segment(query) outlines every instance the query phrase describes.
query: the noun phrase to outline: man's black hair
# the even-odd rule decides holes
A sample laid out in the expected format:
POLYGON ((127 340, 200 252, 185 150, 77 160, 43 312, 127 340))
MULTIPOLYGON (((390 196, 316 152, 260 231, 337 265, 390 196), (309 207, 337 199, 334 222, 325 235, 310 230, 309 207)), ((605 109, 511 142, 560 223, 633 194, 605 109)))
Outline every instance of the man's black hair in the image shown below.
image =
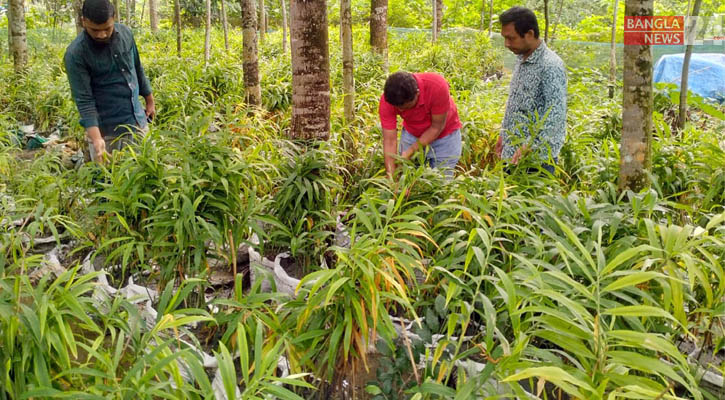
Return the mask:
POLYGON ((405 71, 401 71, 394 73, 387 78, 384 89, 384 99, 390 104, 397 107, 401 106, 415 99, 415 97, 419 90, 417 82, 413 74, 405 71))
POLYGON ((110 18, 115 17, 115 9, 112 3, 108 0, 85 0, 82 7, 82 16, 86 19, 96 24, 102 24, 108 21, 110 18))
POLYGON ((539 39, 539 28, 536 16, 532 10, 523 7, 515 6, 502 13, 499 17, 500 22, 502 27, 510 23, 514 23, 515 29, 520 37, 524 37, 529 30, 533 30, 535 38, 539 39))

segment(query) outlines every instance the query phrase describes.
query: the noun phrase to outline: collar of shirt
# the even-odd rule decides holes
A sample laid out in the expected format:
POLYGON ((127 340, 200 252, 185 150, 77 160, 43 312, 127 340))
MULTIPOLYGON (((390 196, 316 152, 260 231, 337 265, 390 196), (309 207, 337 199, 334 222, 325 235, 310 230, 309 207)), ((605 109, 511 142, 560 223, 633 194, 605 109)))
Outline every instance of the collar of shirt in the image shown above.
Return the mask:
POLYGON ((542 40, 538 47, 532 53, 529 57, 524 60, 522 55, 518 55, 520 63, 528 63, 533 64, 537 63, 547 49, 546 43, 542 40))

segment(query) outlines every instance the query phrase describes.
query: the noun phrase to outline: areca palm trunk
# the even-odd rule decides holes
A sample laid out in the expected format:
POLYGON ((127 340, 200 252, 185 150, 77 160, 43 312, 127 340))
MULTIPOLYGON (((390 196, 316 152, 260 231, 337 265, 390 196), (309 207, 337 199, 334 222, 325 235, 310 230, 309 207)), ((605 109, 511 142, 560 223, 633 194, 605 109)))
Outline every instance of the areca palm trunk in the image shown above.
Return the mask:
POLYGON ((174 0, 174 7, 176 27, 177 55, 181 58, 182 44, 182 25, 180 7, 180 0, 174 0))
POLYGON ((258 53, 257 40, 257 21, 256 0, 241 0, 242 16, 243 42, 243 66, 244 82, 246 90, 246 100, 249 105, 256 106, 261 104, 261 89, 259 81, 258 53))
POLYGON ((370 29, 370 44, 373 52, 381 56, 386 60, 388 52, 387 37, 387 26, 388 4, 388 0, 371 0, 370 29))
POLYGON ((344 101, 344 110, 345 120, 349 122, 354 119, 354 99, 355 95, 354 80, 354 66, 353 47, 352 28, 351 5, 351 0, 340 0, 341 29, 342 41, 343 77, 344 101))
POLYGON ((282 31, 283 29, 282 38, 282 45, 283 53, 287 52, 288 20, 286 6, 286 0, 280 0, 281 4, 282 24, 282 31))
POLYGON ((211 45, 211 0, 205 0, 206 12, 206 20, 205 33, 204 56, 204 62, 206 66, 209 61, 210 57, 211 45))
POLYGON ((222 21, 223 30, 224 36, 225 50, 228 51, 229 49, 228 28, 227 14, 226 13, 225 2, 224 0, 220 0, 221 5, 222 21))
POLYGON ((292 103, 291 137, 296 139, 315 140, 328 140, 330 131, 330 101, 329 68, 328 27, 325 0, 292 0, 290 10, 292 25, 291 33, 293 90, 292 103))
MULTIPOLYGON (((619 185, 622 190, 628 189, 638 192, 649 184, 647 172, 651 165, 652 119, 653 101, 652 78, 652 53, 649 45, 627 45, 624 49, 623 111, 622 122, 622 135, 620 147, 620 177, 619 185)), ((651 16, 653 12, 653 0, 626 0, 625 16, 651 16)))
MULTIPOLYGON (((687 106, 689 71, 689 67, 693 49, 693 45, 691 41, 693 38, 695 26, 694 22, 688 26, 687 39, 688 40, 684 57, 682 71, 681 75, 680 96, 678 127, 680 130, 684 129, 687 118, 687 106)), ((695 17, 699 16, 702 0, 695 0, 691 16, 695 17)), ((688 7, 688 12, 690 11, 688 7)))
POLYGON ((159 26, 158 4, 158 0, 149 0, 149 10, 150 24, 150 28, 152 33, 157 33, 159 29, 158 24, 159 26))
POLYGON ((28 59, 26 28, 24 5, 24 0, 10 0, 8 18, 9 18, 10 46, 11 53, 13 60, 15 72, 19 73, 24 71, 27 67, 28 59))

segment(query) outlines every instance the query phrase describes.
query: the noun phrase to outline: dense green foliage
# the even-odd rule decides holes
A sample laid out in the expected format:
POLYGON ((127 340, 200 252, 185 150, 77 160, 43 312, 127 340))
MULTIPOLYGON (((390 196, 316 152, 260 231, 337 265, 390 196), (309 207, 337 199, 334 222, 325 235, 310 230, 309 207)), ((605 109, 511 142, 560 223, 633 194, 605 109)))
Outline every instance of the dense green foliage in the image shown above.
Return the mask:
MULTIPOLYGON (((502 52, 481 33, 448 34, 432 46, 425 33, 403 33, 390 38, 390 70, 438 71, 448 78, 464 124, 464 150, 457 177, 448 183, 438 172, 407 162, 393 183, 384 176, 376 108, 386 71, 369 51, 364 27, 356 27, 356 120, 347 125, 342 121, 341 64, 337 31, 331 30, 332 139, 312 149, 287 140, 291 92, 289 54, 282 54, 279 34, 272 34, 260 51, 264 109, 250 110, 243 103, 240 32, 234 31, 230 53, 215 45, 211 64, 205 68, 200 56, 204 34, 186 30, 182 61, 174 55, 173 31, 139 35, 139 48, 158 101, 159 117, 138 146, 115 154, 110 164, 69 168, 62 151, 25 152, 11 145, 17 123, 31 121, 47 133, 56 127, 71 147, 85 145, 60 63, 64 42, 31 37, 35 52, 26 77, 14 77, 7 63, 0 65, 0 354, 0 398, 213 398, 212 381, 192 343, 216 354, 225 394, 232 399, 239 384, 242 398, 310 398, 315 391, 355 378, 345 371, 382 365, 367 391, 375 399, 428 398, 464 399, 502 394, 526 398, 524 392, 589 399, 622 398, 718 398, 700 388, 703 367, 678 348, 681 342, 693 343, 703 353, 716 354, 723 346, 725 227, 725 122, 712 117, 719 110, 701 103, 683 133, 670 129, 674 105, 665 87, 657 98, 651 189, 641 193, 617 192, 621 106, 607 97, 602 65, 569 69, 568 137, 556 174, 527 174, 530 159, 507 175, 493 154, 507 93, 507 78, 494 78, 503 69, 502 52), (243 271, 236 271, 232 292, 209 301, 214 261, 235 267, 235 248, 255 233, 262 239, 261 252, 288 250, 307 274, 293 297, 261 292, 259 283, 243 290, 243 271), (131 301, 98 290, 93 282, 107 274, 114 288, 125 286, 130 278, 158 288, 155 319, 147 320, 131 301), (33 241, 51 235, 73 252, 67 272, 34 280, 31 273, 48 262, 33 241), (396 324, 388 314, 419 319, 410 338, 397 339, 396 324), (103 272, 82 271, 77 265, 89 252, 105 265, 103 272), (350 247, 337 246, 334 235, 338 215, 350 233, 350 247), (276 366, 283 355, 293 374, 280 379, 276 366), (469 361, 486 364, 481 372, 465 368, 469 361), (367 353, 373 341, 380 353, 367 353)), ((555 47, 567 62, 584 56, 573 47, 555 47)))

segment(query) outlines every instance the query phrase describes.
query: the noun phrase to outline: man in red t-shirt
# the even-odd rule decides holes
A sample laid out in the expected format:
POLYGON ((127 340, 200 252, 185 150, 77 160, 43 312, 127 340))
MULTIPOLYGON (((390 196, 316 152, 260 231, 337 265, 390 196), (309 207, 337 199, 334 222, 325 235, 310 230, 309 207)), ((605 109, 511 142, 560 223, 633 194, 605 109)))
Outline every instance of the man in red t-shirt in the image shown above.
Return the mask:
POLYGON ((395 170, 395 161, 392 156, 397 152, 407 160, 419 149, 427 147, 426 162, 432 167, 442 168, 448 177, 452 177, 461 154, 462 141, 460 132, 461 126, 456 106, 450 94, 448 82, 441 76, 433 73, 410 73, 401 71, 390 75, 385 84, 384 93, 381 97, 379 105, 379 114, 382 127, 385 164, 386 172, 392 177, 395 170), (403 126, 399 147, 397 141, 397 115, 403 118, 403 126))

